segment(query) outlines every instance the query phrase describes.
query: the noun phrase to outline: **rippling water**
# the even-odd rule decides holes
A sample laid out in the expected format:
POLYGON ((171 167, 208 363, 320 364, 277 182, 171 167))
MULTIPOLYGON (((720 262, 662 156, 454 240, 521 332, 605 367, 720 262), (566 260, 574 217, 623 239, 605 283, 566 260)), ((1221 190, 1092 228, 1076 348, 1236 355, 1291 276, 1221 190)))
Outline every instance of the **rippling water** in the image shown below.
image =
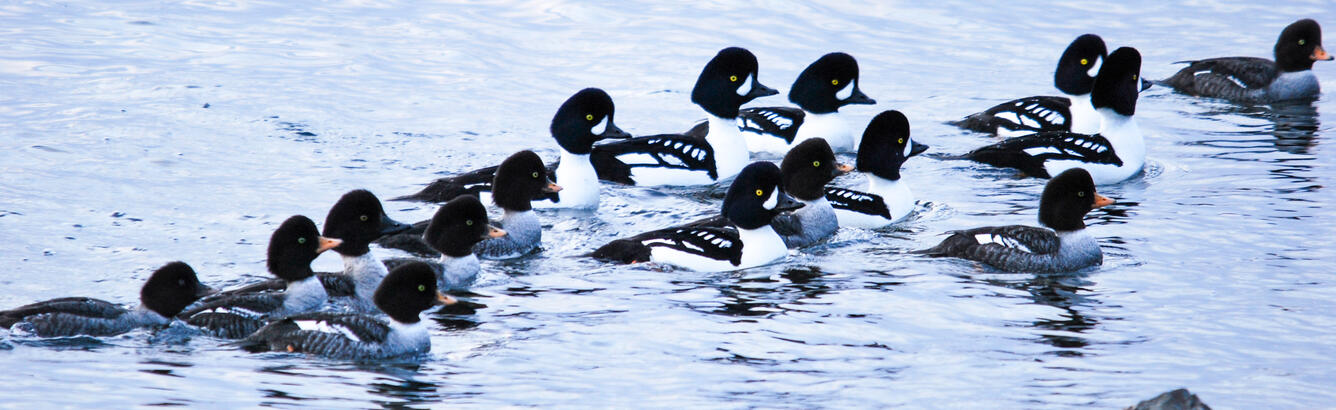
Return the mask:
MULTIPOLYGON (((886 407, 1121 407, 1176 387, 1188 387, 1209 404, 1225 408, 1331 406, 1336 400, 1336 294, 1331 213, 1333 99, 1288 106, 1239 107, 1153 88, 1142 95, 1136 115, 1148 137, 1150 164, 1145 177, 1101 190, 1118 204, 1092 213, 1088 222, 1107 253, 1103 267, 1074 275, 997 274, 960 261, 922 259, 903 252, 933 245, 946 230, 990 224, 1033 223, 1041 182, 963 163, 916 157, 904 169, 923 205, 918 218, 894 230, 843 230, 826 245, 794 254, 781 264, 735 273, 712 274, 608 266, 576 257, 609 239, 716 212, 717 200, 681 189, 607 188, 599 213, 546 212, 545 251, 524 260, 486 263, 473 314, 437 314, 430 357, 406 363, 354 364, 283 354, 248 355, 208 338, 185 339, 179 329, 102 339, 0 341, 4 405, 181 404, 348 406, 417 405, 886 407)), ((81 1, 0 3, 0 267, 0 307, 60 296, 89 295, 132 304, 147 273, 168 260, 187 260, 215 287, 264 278, 264 245, 278 222, 298 212, 319 220, 344 191, 365 186, 385 198, 412 192, 436 175, 493 164, 521 147, 558 157, 546 128, 556 107, 577 89, 601 86, 617 101, 617 124, 635 134, 679 131, 703 116, 687 97, 699 69, 720 48, 740 44, 759 56, 761 82, 785 91, 799 71, 826 51, 846 51, 860 60, 863 90, 880 104, 844 109, 856 130, 884 108, 906 111, 917 138, 939 153, 961 153, 989 140, 942 124, 1011 97, 1053 93, 1051 75, 1057 56, 1072 37, 1095 31, 1112 45, 1140 48, 1146 78, 1166 78, 1183 59, 1228 55, 1268 56, 1280 27, 1305 16, 1336 27, 1336 10, 1327 2, 1092 2, 981 6, 973 2, 738 2, 669 6, 645 2, 418 2, 81 1)), ((411 222, 429 217, 434 206, 386 203, 392 217, 411 222)), ((1336 63, 1315 67, 1328 90, 1336 90, 1336 63)), ((336 256, 318 258, 317 269, 339 270, 336 256)), ((786 105, 773 96, 755 104, 786 105)))

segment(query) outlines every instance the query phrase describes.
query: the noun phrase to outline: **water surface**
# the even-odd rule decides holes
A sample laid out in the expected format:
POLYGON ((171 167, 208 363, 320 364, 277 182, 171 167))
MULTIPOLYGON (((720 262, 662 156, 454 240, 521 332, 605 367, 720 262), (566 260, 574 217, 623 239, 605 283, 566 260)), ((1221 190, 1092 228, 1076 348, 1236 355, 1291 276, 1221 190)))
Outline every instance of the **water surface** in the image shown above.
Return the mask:
MULTIPOLYGON (((1033 223, 1042 182, 960 162, 915 157, 903 170, 924 206, 914 221, 885 231, 843 230, 825 245, 796 252, 781 264, 732 273, 706 274, 644 266, 615 267, 576 257, 611 239, 717 212, 718 199, 681 189, 605 188, 600 212, 547 212, 544 252, 523 260, 486 263, 474 313, 434 314, 433 352, 418 361, 358 364, 279 354, 248 355, 211 338, 184 338, 179 329, 101 339, 7 340, 0 347, 7 405, 429 406, 960 407, 1120 407, 1183 386, 1217 408, 1306 408, 1336 403, 1333 224, 1331 213, 1333 99, 1286 106, 1241 107, 1151 88, 1140 99, 1136 116, 1147 135, 1150 165, 1144 177, 1100 190, 1118 203, 1092 213, 1087 222, 1107 253, 1103 267, 1068 275, 1003 274, 962 261, 922 259, 904 252, 933 245, 947 230, 994 224, 1033 223)), ((148 272, 170 260, 186 260, 212 285, 228 287, 264 278, 264 248, 271 230, 293 213, 321 220, 332 203, 347 190, 366 187, 384 198, 410 193, 437 175, 492 165, 521 147, 558 158, 546 128, 556 107, 581 87, 603 87, 617 102, 617 124, 635 135, 681 131, 703 115, 688 96, 699 69, 720 48, 738 45, 758 55, 763 83, 785 92, 798 71, 826 52, 847 51, 861 62, 860 88, 880 104, 843 110, 856 130, 882 109, 900 109, 911 119, 914 137, 939 153, 961 153, 990 140, 942 124, 1009 98, 1052 93, 1052 66, 1069 40, 1088 31, 1142 51, 1146 78, 1168 77, 1179 60, 1227 55, 1268 56, 1280 28, 1303 16, 1336 26, 1336 14, 1327 2, 1061 2, 983 7, 973 2, 724 2, 683 6, 638 2, 420 2, 79 1, 0 4, 0 264, 0 307, 81 294, 131 304, 148 272)), ((389 214, 402 221, 426 219, 435 206, 387 202, 389 214)), ((1323 62, 1315 70, 1328 90, 1336 90, 1336 64, 1323 62)), ((317 269, 338 270, 338 257, 322 256, 317 269)), ((787 105, 780 96, 753 105, 787 105)))

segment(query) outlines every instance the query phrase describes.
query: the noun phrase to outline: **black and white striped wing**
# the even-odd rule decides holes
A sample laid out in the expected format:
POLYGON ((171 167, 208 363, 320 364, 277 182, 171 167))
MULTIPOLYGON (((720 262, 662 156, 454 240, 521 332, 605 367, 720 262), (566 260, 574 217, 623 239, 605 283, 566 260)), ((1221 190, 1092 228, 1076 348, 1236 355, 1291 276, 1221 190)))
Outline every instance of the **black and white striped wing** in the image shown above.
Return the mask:
POLYGON ((640 167, 650 167, 704 171, 713 179, 718 179, 718 174, 715 165, 713 148, 705 141, 685 135, 667 134, 634 138, 595 146, 591 158, 600 179, 616 182, 635 184, 630 178, 630 169, 640 167))
POLYGON ((772 135, 781 138, 790 143, 796 138, 797 131, 805 119, 805 113, 802 109, 787 107, 761 107, 759 108, 750 108, 741 110, 737 119, 739 129, 743 131, 772 135))
POLYGON ((997 134, 1001 129, 1017 132, 1035 132, 1070 131, 1070 98, 1054 96, 1032 96, 1001 103, 983 112, 974 114, 952 124, 975 131, 997 134))
POLYGON ((880 216, 889 219, 893 219, 886 204, 881 196, 865 192, 836 187, 825 187, 825 197, 834 209, 841 209, 863 214, 880 216))
POLYGON ((296 315, 269 324, 248 337, 244 343, 251 350, 265 350, 308 353, 331 357, 364 356, 374 353, 375 346, 385 341, 391 330, 388 325, 372 317, 363 315, 327 313, 322 312, 296 315))
POLYGON ((1184 70, 1188 71, 1198 78, 1198 88, 1202 87, 1200 81, 1207 74, 1221 77, 1238 87, 1250 89, 1264 88, 1270 85, 1279 74, 1275 65, 1272 61, 1260 58, 1244 57, 1227 57, 1192 61, 1184 70))
MULTIPOLYGON (((109 319, 118 317, 126 312, 126 309, 119 305, 102 300, 84 297, 67 297, 38 302, 0 312, 0 322, 5 322, 7 318, 21 319, 28 316, 50 313, 62 313, 88 317, 109 319)), ((8 328, 12 323, 1 323, 8 328)))
POLYGON ((177 315, 183 318, 189 318, 202 313, 220 313, 231 314, 247 318, 255 319, 264 318, 268 313, 283 307, 283 294, 279 292, 260 292, 262 293, 239 294, 233 294, 218 298, 212 298, 204 303, 197 304, 177 315))
POLYGON ((718 260, 725 260, 736 266, 740 265, 743 245, 736 232, 728 228, 710 227, 678 227, 649 232, 631 238, 647 248, 663 247, 686 253, 718 260))
POLYGON ((1061 243, 1055 232, 1048 229, 1019 225, 1006 226, 984 227, 967 230, 949 232, 950 236, 935 247, 921 252, 929 255, 959 257, 983 262, 998 266, 1005 266, 1008 258, 1027 258, 1037 255, 1045 255, 1057 253, 1061 243))
POLYGON ((1252 91, 1268 87, 1280 74, 1275 63, 1267 59, 1248 57, 1227 57, 1190 61, 1180 61, 1189 65, 1161 82, 1187 94, 1239 100, 1250 98, 1252 91))
POLYGON ((1077 161, 1089 164, 1104 164, 1120 166, 1124 163, 1115 153, 1108 139, 1098 134, 1090 135, 1067 132, 1050 132, 1017 137, 977 149, 967 154, 965 158, 995 166, 1015 168, 1032 176, 1049 177, 1043 163, 1052 160, 1064 160, 1077 161))

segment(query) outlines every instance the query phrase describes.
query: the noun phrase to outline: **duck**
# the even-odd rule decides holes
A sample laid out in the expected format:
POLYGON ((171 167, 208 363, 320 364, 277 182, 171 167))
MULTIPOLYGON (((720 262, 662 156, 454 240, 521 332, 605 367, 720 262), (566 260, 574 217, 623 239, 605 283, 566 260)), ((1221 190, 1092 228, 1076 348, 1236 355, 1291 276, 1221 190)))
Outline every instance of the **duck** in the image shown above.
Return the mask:
POLYGON ((429 352, 431 348, 429 326, 421 317, 423 312, 437 306, 455 304, 457 300, 438 291, 436 277, 430 266, 422 262, 414 262, 396 268, 386 276, 375 292, 374 301, 379 311, 384 313, 389 319, 362 313, 313 312, 294 315, 269 323, 236 344, 241 348, 253 352, 275 351, 305 354, 336 359, 357 360, 377 360, 417 355, 429 352))
POLYGON ((1144 138, 1134 117, 1140 77, 1141 56, 1135 48, 1123 47, 1112 52, 1100 68, 1091 93, 1092 104, 1101 117, 1100 132, 1090 135, 1067 132, 1047 132, 1012 138, 968 152, 963 158, 998 167, 1014 168, 1029 176, 1047 178, 1074 167, 1084 168, 1091 173, 1096 184, 1102 185, 1120 182, 1140 173, 1145 163, 1146 149, 1144 138))
POLYGON ((722 213, 732 225, 732 229, 716 227, 681 226, 656 230, 609 242, 587 255, 596 259, 626 264, 642 262, 652 262, 673 265, 695 271, 710 272, 741 270, 771 263, 787 255, 787 247, 782 238, 771 225, 773 218, 782 212, 796 210, 803 206, 781 191, 782 174, 778 166, 770 162, 759 161, 746 166, 734 179, 723 201, 722 213))
POLYGON ((737 123, 741 106, 757 98, 777 94, 778 91, 759 83, 757 58, 749 51, 739 47, 729 47, 720 51, 704 67, 692 91, 691 101, 707 111, 707 125, 684 134, 663 134, 637 137, 595 145, 590 158, 600 180, 628 185, 647 186, 687 186, 712 184, 732 177, 750 162, 750 151, 737 123))
POLYGON ((1085 134, 1093 134, 1099 130, 1100 118, 1091 104, 1091 93, 1096 73, 1107 55, 1106 43, 1097 34, 1083 34, 1072 41, 1060 56, 1054 75, 1054 85, 1066 96, 1033 96, 1008 101, 949 124, 974 131, 1008 137, 1018 136, 1041 132, 1064 131, 1085 134))
POLYGON ((870 121, 862 136, 855 164, 856 170, 866 174, 866 186, 860 190, 831 186, 825 187, 824 195, 832 208, 839 226, 874 229, 884 227, 901 221, 914 210, 916 201, 908 183, 901 178, 901 168, 905 161, 926 151, 930 147, 910 138, 910 125, 905 115, 895 109, 881 112, 870 121))
MULTIPOLYGON (((790 149, 780 164, 782 179, 782 192, 804 206, 791 212, 780 213, 773 218, 771 225, 783 240, 787 248, 800 248, 814 245, 834 234, 839 226, 835 212, 825 193, 825 186, 835 178, 851 171, 854 167, 838 163, 832 148, 823 138, 818 137, 805 140, 790 149)), ((724 215, 717 215, 688 224, 695 226, 731 227, 731 223, 724 215)))
POLYGON ((103 300, 85 297, 66 297, 37 302, 0 312, 0 328, 10 329, 16 334, 34 335, 38 337, 111 336, 122 334, 140 328, 168 326, 181 310, 203 297, 214 293, 213 289, 200 282, 193 268, 181 261, 166 263, 152 273, 142 287, 140 293, 140 305, 133 309, 103 300))
POLYGON ((765 107, 741 109, 737 121, 750 151, 783 155, 798 144, 810 138, 823 138, 837 152, 853 152, 858 145, 850 128, 838 111, 843 106, 854 104, 876 104, 875 100, 869 97, 859 89, 859 68, 855 57, 842 52, 834 52, 822 56, 803 70, 792 85, 787 98, 799 107, 765 107))
POLYGON ((382 204, 377 196, 365 189, 355 189, 344 194, 329 211, 325 219, 322 235, 328 238, 338 238, 343 242, 331 249, 342 257, 344 269, 340 272, 317 275, 331 298, 346 303, 353 311, 372 312, 376 309, 373 298, 376 290, 389 271, 372 250, 369 244, 382 236, 396 234, 411 229, 411 225, 393 220, 384 211, 382 204))
POLYGON ((1334 58, 1323 49, 1320 24, 1311 19, 1301 19, 1285 27, 1280 34, 1274 47, 1274 61, 1262 58, 1248 57, 1223 57, 1178 62, 1189 65, 1160 83, 1187 95, 1217 98, 1248 104, 1264 104, 1278 101, 1315 98, 1320 92, 1320 84, 1311 67, 1318 61, 1330 61, 1334 58))
MULTIPOLYGON (((471 195, 462 195, 451 200, 438 209, 426 227, 421 237, 421 241, 441 255, 429 264, 437 274, 438 288, 444 292, 465 291, 474 284, 481 270, 480 262, 473 250, 475 245, 484 240, 503 237, 507 232, 490 224, 485 207, 477 198, 471 195)), ((408 258, 393 258, 385 261, 387 267, 392 269, 403 264, 421 260, 408 258)))
POLYGON ((980 262, 1004 271, 1017 272, 1051 273, 1075 271, 1102 264, 1102 252, 1096 239, 1087 232, 1083 219, 1091 210, 1112 204, 1112 200, 1097 193, 1090 173, 1080 168, 1071 168, 1048 181, 1040 199, 1038 220, 1042 227, 1019 225, 983 227, 949 232, 947 238, 934 247, 915 252, 934 257, 954 257, 980 262))
MULTIPOLYGON (((493 203, 503 210, 503 218, 494 224, 507 233, 499 237, 489 238, 474 245, 473 250, 478 257, 485 259, 510 259, 525 255, 536 249, 541 243, 541 222, 531 206, 535 199, 551 193, 561 192, 563 187, 550 180, 547 170, 538 154, 528 150, 513 153, 499 165, 492 184, 493 192, 482 192, 481 201, 493 203)), ((434 257, 441 254, 422 237, 430 221, 421 221, 403 233, 386 237, 376 242, 383 246, 404 250, 417 255, 434 257)))
MULTIPOLYGON (((630 138, 629 134, 617 127, 614 122, 615 107, 611 98, 604 90, 597 88, 584 88, 568 98, 558 109, 551 122, 550 133, 561 149, 560 160, 547 172, 566 189, 562 192, 553 192, 533 201, 533 208, 596 209, 600 202, 600 182, 590 157, 594 144, 601 140, 630 138)), ((479 196, 492 191, 497 166, 491 166, 450 177, 437 179, 417 193, 390 199, 394 201, 413 201, 443 203, 464 194, 479 196)))
POLYGON ((202 300, 178 314, 186 323, 195 326, 216 337, 232 339, 245 337, 262 327, 269 319, 315 310, 327 302, 328 294, 323 284, 309 265, 318 255, 341 244, 342 240, 321 236, 314 222, 303 215, 294 215, 283 222, 272 234, 268 245, 266 263, 268 271, 285 283, 285 290, 280 292, 239 292, 222 294, 202 300))

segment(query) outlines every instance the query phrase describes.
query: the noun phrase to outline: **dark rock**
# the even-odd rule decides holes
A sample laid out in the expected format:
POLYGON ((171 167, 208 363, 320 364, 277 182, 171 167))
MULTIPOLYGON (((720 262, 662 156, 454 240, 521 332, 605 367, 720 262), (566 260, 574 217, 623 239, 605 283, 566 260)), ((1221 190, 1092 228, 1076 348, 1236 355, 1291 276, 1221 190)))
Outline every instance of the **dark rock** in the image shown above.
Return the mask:
POLYGON ((1182 388, 1163 393, 1151 399, 1143 401, 1134 406, 1125 408, 1131 410, 1210 410, 1210 407, 1200 401, 1196 395, 1191 393, 1186 389, 1182 388))

